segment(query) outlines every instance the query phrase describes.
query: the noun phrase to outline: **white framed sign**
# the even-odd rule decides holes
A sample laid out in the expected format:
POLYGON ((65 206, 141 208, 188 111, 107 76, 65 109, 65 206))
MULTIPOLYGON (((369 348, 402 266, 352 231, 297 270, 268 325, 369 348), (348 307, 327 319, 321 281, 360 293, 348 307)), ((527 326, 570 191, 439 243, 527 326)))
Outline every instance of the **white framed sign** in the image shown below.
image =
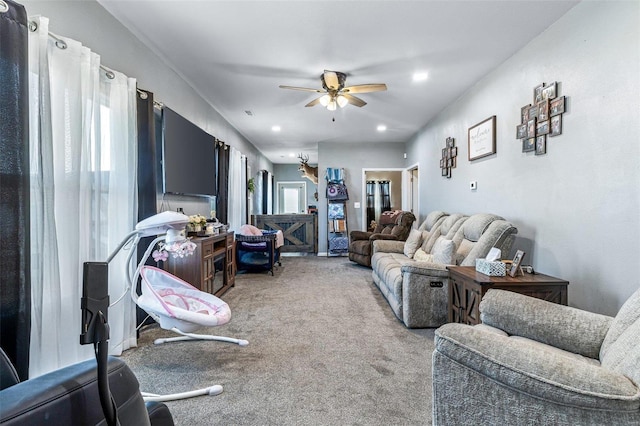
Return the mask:
POLYGON ((496 153, 496 117, 495 115, 475 125, 468 129, 468 159, 471 161, 487 156, 491 155, 496 153))

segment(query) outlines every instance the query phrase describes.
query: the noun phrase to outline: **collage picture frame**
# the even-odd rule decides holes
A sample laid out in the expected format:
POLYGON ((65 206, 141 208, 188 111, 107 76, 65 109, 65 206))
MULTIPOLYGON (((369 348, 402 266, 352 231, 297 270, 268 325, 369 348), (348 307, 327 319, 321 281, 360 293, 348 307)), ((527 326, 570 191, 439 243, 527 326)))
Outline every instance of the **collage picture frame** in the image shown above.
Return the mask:
POLYGON ((542 83, 534 87, 533 92, 533 103, 522 106, 520 112, 521 119, 519 124, 516 125, 516 139, 522 140, 522 153, 535 151, 536 156, 546 154, 548 138, 558 136, 562 134, 562 116, 566 110, 566 100, 565 96, 558 96, 558 90, 559 86, 558 82, 553 82, 548 84, 542 83))

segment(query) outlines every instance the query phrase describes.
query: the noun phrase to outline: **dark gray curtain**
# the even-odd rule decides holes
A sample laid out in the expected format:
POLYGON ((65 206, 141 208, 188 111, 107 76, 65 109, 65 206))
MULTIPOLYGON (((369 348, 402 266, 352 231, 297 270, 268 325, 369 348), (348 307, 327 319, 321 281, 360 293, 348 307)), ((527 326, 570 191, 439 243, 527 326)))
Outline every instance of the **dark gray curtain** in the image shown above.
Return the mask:
POLYGON ((9 7, 8 11, 0 14, 0 180, 1 209, 0 214, 0 239, 3 245, 3 252, 0 258, 0 345, 14 364, 22 381, 28 378, 30 332, 30 291, 29 175, 28 92, 28 40, 27 17, 24 7, 10 0, 6 0, 9 7))
POLYGON ((220 222, 225 224, 228 223, 228 192, 230 151, 229 146, 223 142, 218 140, 216 148, 217 166, 217 185, 218 183, 216 202, 216 216, 220 222))
MULTIPOLYGON (((137 140, 138 144, 137 175, 138 205, 138 222, 157 213, 157 180, 156 135, 156 121, 154 115, 154 100, 152 92, 138 89, 137 102, 137 140)), ((154 237, 146 237, 141 239, 138 249, 137 258, 139 262, 149 244, 153 241, 154 237)), ((136 311, 137 325, 155 322, 151 319, 147 320, 148 314, 137 306, 136 311)), ((147 264, 155 265, 152 259, 148 259, 147 264)))
POLYGON ((380 199, 381 213, 391 210, 390 195, 390 181, 379 181, 380 191, 380 199))
POLYGON ((378 220, 375 217, 375 189, 376 181, 366 181, 366 211, 367 219, 365 224, 368 228, 372 221, 378 220))

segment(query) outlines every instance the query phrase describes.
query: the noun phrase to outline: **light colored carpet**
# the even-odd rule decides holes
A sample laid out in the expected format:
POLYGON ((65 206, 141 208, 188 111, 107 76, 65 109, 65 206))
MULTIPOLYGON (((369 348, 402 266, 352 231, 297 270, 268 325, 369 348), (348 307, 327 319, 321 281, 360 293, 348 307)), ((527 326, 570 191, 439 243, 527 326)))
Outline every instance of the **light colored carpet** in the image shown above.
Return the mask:
POLYGON ((396 318, 372 281, 371 270, 354 264, 345 258, 303 257, 285 257, 273 276, 266 273, 249 273, 236 275, 236 285, 222 297, 231 307, 232 319, 228 325, 198 331, 250 340, 247 347, 218 342, 178 342, 155 346, 152 342, 155 338, 174 334, 153 326, 142 331, 137 348, 125 352, 122 357, 137 375, 143 391, 157 393, 180 392, 221 383, 225 391, 219 396, 206 396, 168 403, 177 425, 422 425, 431 423, 431 359, 434 329, 409 330, 396 318))

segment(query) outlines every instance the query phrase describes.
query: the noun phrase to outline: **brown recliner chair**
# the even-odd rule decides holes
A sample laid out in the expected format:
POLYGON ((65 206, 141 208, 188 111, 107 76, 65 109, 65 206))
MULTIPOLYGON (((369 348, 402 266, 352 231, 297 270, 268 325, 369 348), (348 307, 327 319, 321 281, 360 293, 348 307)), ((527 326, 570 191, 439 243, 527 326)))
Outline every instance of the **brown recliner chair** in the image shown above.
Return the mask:
POLYGON ((388 240, 405 241, 409 235, 412 225, 416 218, 411 212, 403 211, 397 215, 394 226, 377 225, 376 229, 372 232, 358 231, 352 231, 350 234, 350 242, 348 251, 350 260, 364 266, 371 267, 371 260, 373 241, 378 240, 388 240))

